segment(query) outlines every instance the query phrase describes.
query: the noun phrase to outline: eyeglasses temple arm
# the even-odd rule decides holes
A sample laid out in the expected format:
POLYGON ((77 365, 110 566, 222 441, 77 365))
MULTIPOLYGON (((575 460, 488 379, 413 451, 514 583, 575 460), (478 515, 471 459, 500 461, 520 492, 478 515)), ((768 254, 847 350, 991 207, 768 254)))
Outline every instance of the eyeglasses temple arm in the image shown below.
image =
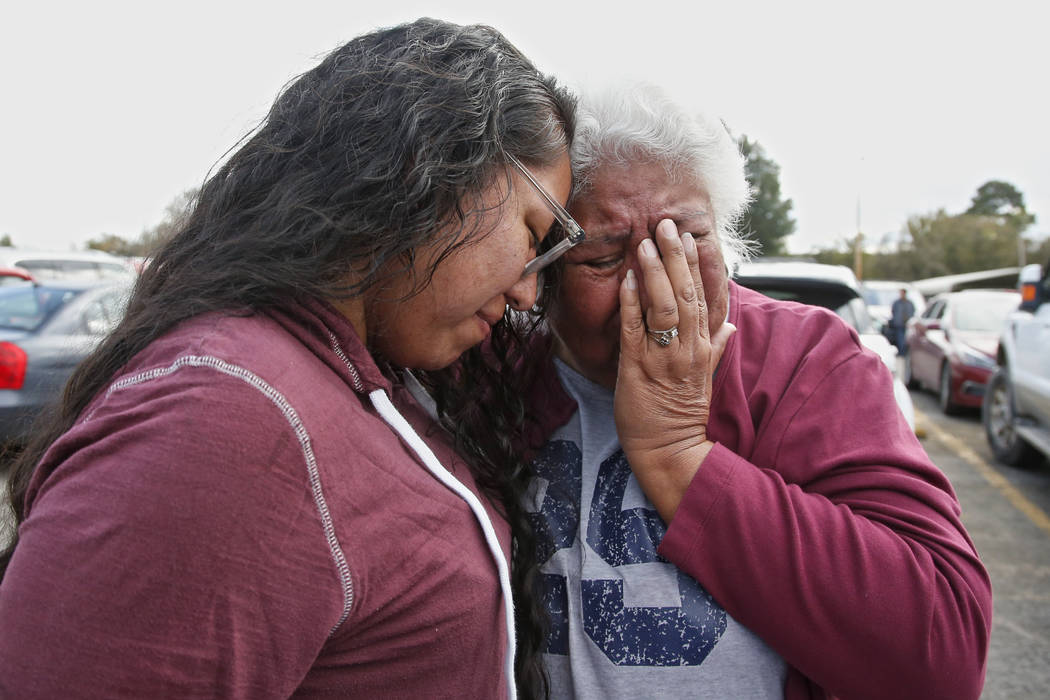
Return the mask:
POLYGON ((573 247, 582 237, 574 241, 571 237, 567 237, 554 246, 549 250, 527 263, 524 269, 523 276, 528 276, 538 270, 546 267, 549 261, 557 258, 567 250, 573 247))

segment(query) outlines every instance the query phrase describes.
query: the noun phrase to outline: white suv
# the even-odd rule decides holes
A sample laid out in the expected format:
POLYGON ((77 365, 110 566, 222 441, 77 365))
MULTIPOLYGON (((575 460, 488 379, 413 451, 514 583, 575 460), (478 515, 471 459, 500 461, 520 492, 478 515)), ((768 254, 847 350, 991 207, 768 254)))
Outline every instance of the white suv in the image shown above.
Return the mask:
POLYGON ((1050 262, 1043 271, 1038 264, 1022 268, 1019 279, 1022 295, 1021 308, 1007 319, 1000 341, 997 357, 998 369, 989 380, 983 401, 982 417, 988 442, 995 457, 1001 462, 1011 465, 1035 465, 1040 453, 1050 460, 1050 262))
POLYGON ((126 259, 98 251, 66 252, 38 251, 16 248, 0 247, 0 268, 14 272, 20 271, 37 280, 65 280, 78 279, 86 281, 134 277, 135 271, 132 266, 126 259))

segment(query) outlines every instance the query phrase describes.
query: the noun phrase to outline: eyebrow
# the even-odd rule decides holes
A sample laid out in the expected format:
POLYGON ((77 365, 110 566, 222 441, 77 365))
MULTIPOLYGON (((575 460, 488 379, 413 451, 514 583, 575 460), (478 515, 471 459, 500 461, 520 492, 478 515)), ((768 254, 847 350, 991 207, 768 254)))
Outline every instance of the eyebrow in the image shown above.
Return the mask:
MULTIPOLYGON (((588 234, 588 238, 580 245, 589 247, 619 242, 630 237, 633 233, 629 232, 603 235, 598 235, 588 234)), ((659 220, 670 219, 678 225, 684 222, 694 219, 702 219, 709 216, 709 212, 706 210, 688 210, 676 212, 662 216, 659 220)))
POLYGON ((678 213, 677 215, 665 217, 676 221, 694 218, 702 218, 709 215, 709 212, 705 210, 688 210, 678 213))

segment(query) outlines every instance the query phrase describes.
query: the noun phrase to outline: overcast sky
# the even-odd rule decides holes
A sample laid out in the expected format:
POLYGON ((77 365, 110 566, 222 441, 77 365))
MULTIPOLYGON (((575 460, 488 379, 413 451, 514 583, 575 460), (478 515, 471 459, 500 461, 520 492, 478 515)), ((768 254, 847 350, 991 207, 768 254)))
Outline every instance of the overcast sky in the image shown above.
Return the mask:
POLYGON ((490 0, 291 2, 248 1, 10 3, 0 28, 0 229, 22 247, 77 248, 105 232, 131 239, 163 219, 165 207, 180 193, 199 184, 225 151, 260 120, 280 89, 292 77, 313 66, 322 54, 362 32, 428 15, 462 23, 479 22, 495 25, 539 65, 573 87, 639 78, 660 84, 687 107, 719 114, 734 132, 756 139, 781 167, 782 193, 793 200, 798 232, 787 241, 792 252, 804 252, 854 236, 859 226, 871 242, 901 230, 909 216, 945 209, 954 214, 965 209, 977 187, 989 179, 1004 179, 1020 189, 1038 220, 1032 233, 1050 233, 1050 146, 1047 36, 1050 4, 1043 0, 984 2, 796 2, 584 3, 537 1, 498 5, 490 0))

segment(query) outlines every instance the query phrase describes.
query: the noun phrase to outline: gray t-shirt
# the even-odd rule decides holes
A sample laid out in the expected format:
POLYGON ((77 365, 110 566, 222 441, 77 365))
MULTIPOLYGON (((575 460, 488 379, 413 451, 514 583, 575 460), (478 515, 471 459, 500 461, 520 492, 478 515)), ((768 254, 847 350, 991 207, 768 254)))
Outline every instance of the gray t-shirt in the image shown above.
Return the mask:
POLYGON ((571 421, 557 431, 534 462, 537 474, 526 502, 537 530, 545 600, 552 624, 543 659, 551 678, 552 698, 667 698, 688 697, 746 699, 783 698, 786 663, 762 641, 728 615, 698 583, 655 552, 667 528, 635 480, 617 438, 613 413, 613 393, 557 362, 560 379, 579 407, 571 421))

